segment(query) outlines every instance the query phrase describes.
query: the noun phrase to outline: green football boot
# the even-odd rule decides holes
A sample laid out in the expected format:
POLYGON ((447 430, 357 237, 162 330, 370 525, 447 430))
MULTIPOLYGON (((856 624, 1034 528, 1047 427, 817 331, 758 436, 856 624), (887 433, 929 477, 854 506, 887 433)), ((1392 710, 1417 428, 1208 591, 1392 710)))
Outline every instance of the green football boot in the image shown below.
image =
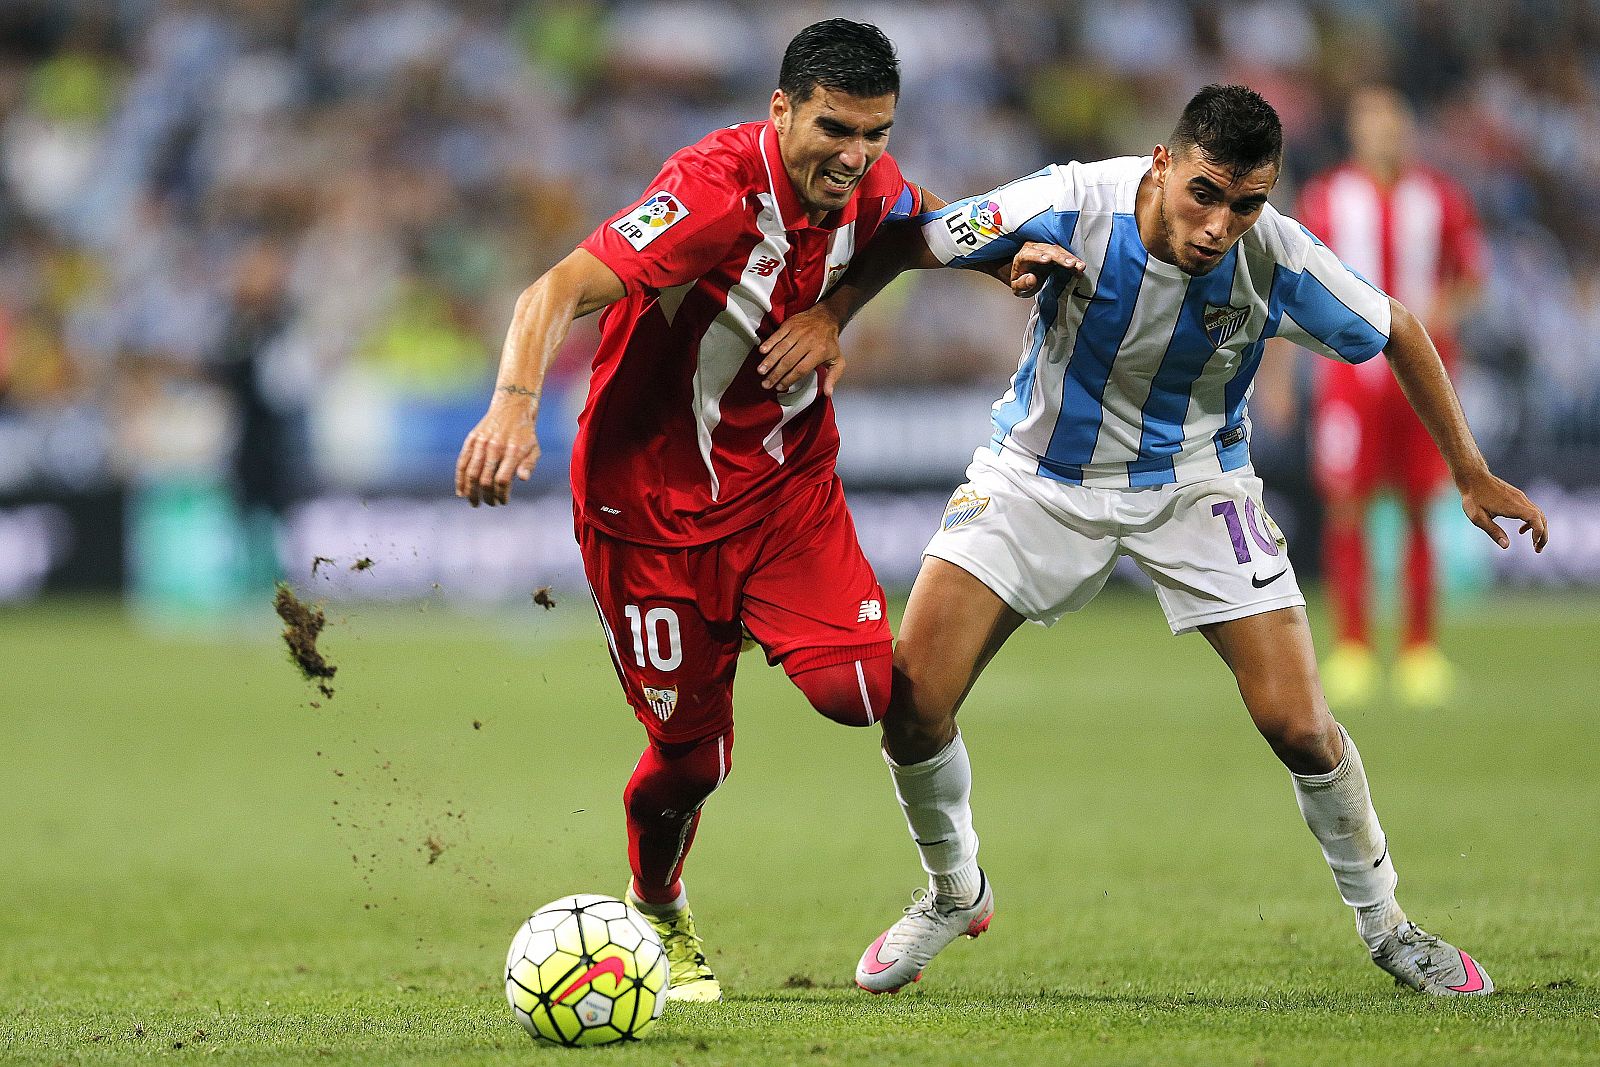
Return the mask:
POLYGON ((625 896, 626 903, 645 917, 660 937, 668 957, 670 972, 668 998, 675 1001, 708 1003, 720 1001, 722 996, 720 983, 709 966, 704 950, 704 941, 697 932, 691 910, 686 906, 682 910, 663 915, 658 907, 640 900, 633 892, 631 882, 625 896))

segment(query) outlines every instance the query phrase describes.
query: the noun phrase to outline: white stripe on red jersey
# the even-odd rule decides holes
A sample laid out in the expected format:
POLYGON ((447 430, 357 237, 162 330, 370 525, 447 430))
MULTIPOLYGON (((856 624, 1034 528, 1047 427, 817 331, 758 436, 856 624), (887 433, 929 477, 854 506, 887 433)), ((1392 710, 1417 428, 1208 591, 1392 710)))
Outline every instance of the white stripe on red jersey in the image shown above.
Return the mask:
POLYGON ((1457 280, 1482 280, 1486 269, 1486 255, 1478 222, 1466 192, 1442 174, 1419 165, 1406 168, 1392 186, 1382 185, 1360 167, 1345 163, 1307 184, 1298 204, 1299 219, 1346 262, 1421 318, 1446 354, 1453 348, 1453 339, 1427 320, 1445 286, 1457 280))
POLYGON ((778 504, 783 491, 832 478, 839 440, 830 405, 813 375, 790 393, 778 394, 761 387, 753 349, 787 318, 813 305, 888 217, 908 217, 920 211, 920 196, 887 153, 866 173, 850 203, 813 226, 784 169, 772 124, 763 121, 722 129, 670 157, 639 202, 602 225, 581 245, 617 273, 627 295, 604 312, 588 397, 574 449, 571 479, 579 517, 614 536, 648 545, 692 545, 714 540, 756 522, 778 504))

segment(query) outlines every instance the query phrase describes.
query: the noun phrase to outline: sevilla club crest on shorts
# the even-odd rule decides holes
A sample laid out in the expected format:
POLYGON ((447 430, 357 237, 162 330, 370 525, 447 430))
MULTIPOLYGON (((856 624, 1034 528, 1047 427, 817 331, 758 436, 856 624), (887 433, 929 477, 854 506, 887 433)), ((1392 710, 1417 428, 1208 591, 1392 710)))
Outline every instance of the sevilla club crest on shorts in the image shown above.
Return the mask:
POLYGON ((1203 328, 1214 349, 1222 347, 1244 324, 1248 317, 1249 309, 1228 305, 1222 306, 1206 305, 1203 315, 1203 328))
POLYGON ((678 691, 676 686, 659 689, 648 686, 643 686, 643 692, 646 700, 652 710, 662 722, 667 721, 674 712, 678 698, 678 691))
POLYGON ((943 529, 947 531, 953 530, 975 518, 985 510, 990 500, 988 496, 981 496, 967 488, 962 488, 953 495, 947 506, 942 523, 943 529))

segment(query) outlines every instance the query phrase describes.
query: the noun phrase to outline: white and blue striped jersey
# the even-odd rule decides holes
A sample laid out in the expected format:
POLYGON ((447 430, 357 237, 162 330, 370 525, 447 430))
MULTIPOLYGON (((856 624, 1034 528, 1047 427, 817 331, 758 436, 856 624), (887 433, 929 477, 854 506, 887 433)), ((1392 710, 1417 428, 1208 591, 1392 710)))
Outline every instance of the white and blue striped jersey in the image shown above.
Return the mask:
POLYGON ((1391 326, 1388 297, 1342 263, 1305 228, 1266 204, 1257 222, 1211 272, 1195 278, 1148 254, 1137 230, 1134 199, 1151 157, 1124 157, 1092 163, 1057 165, 923 217, 923 235, 934 255, 949 265, 970 265, 1009 259, 1026 240, 1053 243, 1069 249, 1087 264, 1085 274, 1068 279, 1053 273, 1037 296, 1017 370, 1005 395, 994 404, 992 449, 1036 466, 1039 475, 1070 483, 1113 488, 1184 483, 1249 468, 1247 399, 1267 339, 1276 335, 1344 362, 1360 363, 1384 349, 1391 326))

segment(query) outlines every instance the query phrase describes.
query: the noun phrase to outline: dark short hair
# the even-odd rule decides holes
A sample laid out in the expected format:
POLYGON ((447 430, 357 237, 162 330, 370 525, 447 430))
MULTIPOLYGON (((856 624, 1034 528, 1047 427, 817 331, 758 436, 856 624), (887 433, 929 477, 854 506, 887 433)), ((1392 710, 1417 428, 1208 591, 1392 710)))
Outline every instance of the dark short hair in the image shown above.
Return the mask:
POLYGON ((1202 88, 1187 104, 1172 135, 1169 150, 1175 157, 1196 148, 1210 160, 1239 174, 1247 173, 1267 164, 1281 165, 1283 146, 1282 124, 1276 111, 1260 94, 1244 85, 1212 85, 1202 88))
POLYGON ((795 104, 808 100, 817 86, 859 97, 875 97, 890 94, 898 96, 900 87, 899 66, 893 44, 876 26, 835 18, 810 25, 794 37, 787 47, 781 64, 778 87, 795 104))

